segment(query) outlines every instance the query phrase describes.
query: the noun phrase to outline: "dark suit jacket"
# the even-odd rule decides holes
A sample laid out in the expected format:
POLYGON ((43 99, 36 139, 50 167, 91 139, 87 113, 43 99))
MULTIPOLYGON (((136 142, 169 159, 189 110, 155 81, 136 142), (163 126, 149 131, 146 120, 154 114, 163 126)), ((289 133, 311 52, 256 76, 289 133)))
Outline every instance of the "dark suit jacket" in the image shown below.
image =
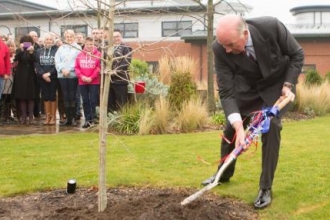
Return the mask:
POLYGON ((295 85, 302 69, 304 58, 303 50, 291 34, 286 28, 278 19, 271 17, 261 17, 252 19, 246 21, 248 25, 257 59, 257 63, 254 62, 244 54, 238 54, 226 53, 225 49, 215 40, 212 45, 214 55, 215 67, 221 103, 227 117, 232 113, 239 113, 246 115, 252 112, 260 109, 263 105, 272 106, 280 96, 284 82, 289 82, 295 85))
POLYGON ((112 70, 115 70, 116 74, 111 75, 111 83, 113 84, 117 84, 128 85, 129 78, 129 74, 128 69, 129 71, 129 65, 131 64, 132 54, 131 55, 132 48, 122 43, 120 45, 116 46, 115 47, 113 57, 114 59, 112 63, 112 70))

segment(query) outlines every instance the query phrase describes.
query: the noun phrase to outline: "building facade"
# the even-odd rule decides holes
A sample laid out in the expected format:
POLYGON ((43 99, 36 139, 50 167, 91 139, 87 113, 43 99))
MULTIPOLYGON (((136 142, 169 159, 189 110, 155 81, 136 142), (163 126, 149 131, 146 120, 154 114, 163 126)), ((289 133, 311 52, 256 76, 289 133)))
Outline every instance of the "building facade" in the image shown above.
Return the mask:
POLYGON ((291 25, 287 25, 297 40, 301 45, 305 52, 305 64, 302 72, 305 73, 309 70, 317 70, 323 77, 328 72, 330 72, 330 8, 330 4, 328 5, 320 5, 302 6, 293 8, 289 11, 295 16, 295 24, 291 25))
MULTIPOLYGON (((122 30, 124 41, 132 46, 136 51, 132 57, 147 61, 151 67, 155 67, 161 57, 166 56, 174 57, 181 56, 191 56, 198 64, 195 75, 196 81, 203 82, 207 81, 207 60, 206 33, 207 9, 205 5, 198 4, 191 0, 136 0, 116 1, 114 28, 122 30)), ((58 9, 25 1, 7 0, 0 0, 0 35, 11 34, 17 39, 32 30, 36 31, 41 38, 45 32, 53 32, 60 36, 67 29, 73 29, 86 35, 90 35, 93 28, 106 25, 103 15, 100 20, 96 11, 102 11, 102 6, 81 7, 58 10, 58 9)), ((302 71, 303 73, 311 69, 315 69, 323 75, 330 70, 330 50, 328 50, 330 43, 330 6, 307 6, 292 8, 291 12, 296 18, 295 24, 285 24, 302 46, 306 54, 305 65, 302 71)), ((217 20, 222 14, 235 13, 246 17, 253 8, 235 2, 228 6, 225 2, 215 6, 214 21, 214 27, 217 20)))
MULTIPOLYGON (((207 19, 207 10, 206 6, 190 0, 139 0, 117 1, 114 24, 114 29, 121 29, 125 42, 131 45, 136 51, 133 56, 135 58, 147 61, 151 67, 157 66, 158 60, 163 56, 177 57, 178 56, 190 56, 199 64, 196 70, 196 80, 202 81, 206 80, 206 44, 196 46, 196 45, 188 43, 181 39, 182 36, 188 36, 200 32, 205 32, 207 19)), ((8 27, 17 41, 21 36, 31 31, 36 31, 42 37, 44 32, 53 32, 61 36, 66 29, 73 29, 86 35, 90 35, 93 28, 97 28, 100 22, 102 27, 107 22, 102 18, 98 23, 98 15, 95 9, 101 11, 102 6, 93 5, 83 10, 81 8, 60 10, 24 1, 6 0, 0 0, 0 28, 1 34, 5 34, 6 30, 1 29, 1 24, 8 27)), ((252 8, 246 5, 239 3, 222 3, 215 6, 214 23, 216 23, 217 18, 223 14, 233 13, 245 16, 252 8)))

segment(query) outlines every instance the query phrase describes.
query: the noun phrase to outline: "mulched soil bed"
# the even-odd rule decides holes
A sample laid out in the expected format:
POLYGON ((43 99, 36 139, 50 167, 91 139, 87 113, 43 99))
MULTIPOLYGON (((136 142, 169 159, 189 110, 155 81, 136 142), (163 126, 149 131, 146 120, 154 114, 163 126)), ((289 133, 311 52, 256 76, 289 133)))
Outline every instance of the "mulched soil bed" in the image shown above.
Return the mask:
POLYGON ((103 212, 98 212, 98 205, 97 188, 92 188, 88 189, 84 188, 78 188, 75 194, 67 194, 64 189, 5 198, 0 198, 0 220, 22 219, 27 220, 56 220, 60 219, 71 220, 104 220, 102 219, 124 220, 216 220, 258 219, 258 213, 249 205, 231 198, 220 197, 210 193, 203 194, 200 198, 182 207, 180 203, 183 199, 197 191, 196 189, 168 189, 146 188, 118 188, 108 189, 107 193, 108 203, 107 209, 103 212))

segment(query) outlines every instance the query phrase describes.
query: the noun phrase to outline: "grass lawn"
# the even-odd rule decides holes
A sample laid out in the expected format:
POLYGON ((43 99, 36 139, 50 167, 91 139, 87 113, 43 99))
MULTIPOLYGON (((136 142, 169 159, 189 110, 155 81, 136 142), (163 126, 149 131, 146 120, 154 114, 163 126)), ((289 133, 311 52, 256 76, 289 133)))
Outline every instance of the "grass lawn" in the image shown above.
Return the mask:
MULTIPOLYGON (((220 131, 170 135, 126 136, 108 136, 107 163, 107 183, 109 187, 128 186, 181 187, 201 188, 200 182, 215 172, 219 151, 220 131), (198 155, 213 165, 208 165, 196 159, 198 155)), ((282 143, 279 162, 275 180, 273 186, 273 204, 268 208, 260 211, 260 219, 328 219, 330 206, 330 162, 329 158, 330 152, 329 143, 330 137, 330 116, 305 121, 295 122, 285 122, 282 134, 282 143)), ((1 158, 0 181, 0 197, 8 196, 40 190, 65 188, 67 180, 72 178, 76 179, 79 187, 98 185, 98 134, 82 132, 67 134, 0 137, 1 158)), ((230 183, 216 187, 212 191, 221 196, 231 196, 251 204, 257 194, 261 160, 260 152, 261 146, 260 142, 258 147, 253 147, 239 157, 236 172, 230 183)))

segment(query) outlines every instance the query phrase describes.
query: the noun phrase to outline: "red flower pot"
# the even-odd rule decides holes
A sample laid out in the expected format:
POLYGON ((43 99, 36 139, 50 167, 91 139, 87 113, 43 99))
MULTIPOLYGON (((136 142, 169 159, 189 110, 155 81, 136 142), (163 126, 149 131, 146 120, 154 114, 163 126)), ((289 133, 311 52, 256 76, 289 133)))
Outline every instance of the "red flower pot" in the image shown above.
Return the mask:
POLYGON ((135 83, 135 93, 144 93, 145 91, 145 82, 141 81, 139 81, 135 83))

